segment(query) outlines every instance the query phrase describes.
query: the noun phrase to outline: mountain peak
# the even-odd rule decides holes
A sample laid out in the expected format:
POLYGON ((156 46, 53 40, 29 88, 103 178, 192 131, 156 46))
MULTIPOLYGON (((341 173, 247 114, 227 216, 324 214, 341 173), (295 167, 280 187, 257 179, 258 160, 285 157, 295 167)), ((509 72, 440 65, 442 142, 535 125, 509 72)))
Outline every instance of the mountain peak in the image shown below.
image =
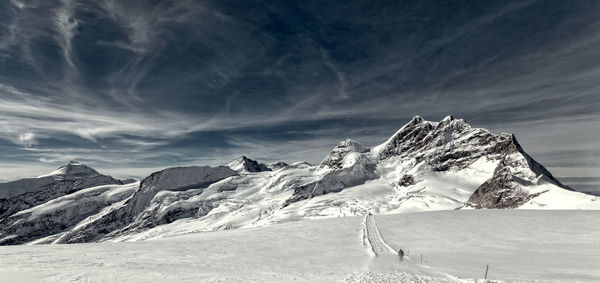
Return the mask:
POLYGON ((368 151, 369 149, 364 146, 358 142, 351 139, 346 139, 338 144, 322 162, 320 163, 319 168, 323 168, 327 167, 331 169, 338 169, 342 167, 343 160, 348 154, 352 152, 363 153, 368 151))
POLYGON ((267 165, 260 163, 245 156, 242 156, 237 159, 229 163, 227 166, 232 169, 236 171, 256 172, 271 171, 271 169, 267 167, 267 165))
POLYGON ((94 169, 88 166, 83 164, 76 161, 69 161, 68 163, 58 168, 54 171, 46 175, 38 176, 38 178, 48 177, 52 177, 56 180, 71 180, 82 179, 102 175, 94 169))
POLYGON ((417 115, 413 117, 408 124, 411 125, 415 125, 421 123, 425 121, 421 116, 417 115))

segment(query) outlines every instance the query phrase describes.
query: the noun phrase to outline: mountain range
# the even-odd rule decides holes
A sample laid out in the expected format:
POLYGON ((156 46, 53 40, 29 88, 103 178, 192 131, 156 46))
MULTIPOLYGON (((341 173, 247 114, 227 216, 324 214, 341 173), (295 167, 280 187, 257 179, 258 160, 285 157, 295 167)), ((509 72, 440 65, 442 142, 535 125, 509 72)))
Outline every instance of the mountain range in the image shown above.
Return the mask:
POLYGON ((472 127, 463 120, 449 116, 438 122, 432 122, 416 116, 382 144, 370 148, 352 140, 341 141, 317 166, 304 162, 263 164, 244 156, 224 166, 198 166, 166 168, 140 180, 119 180, 102 174, 83 164, 72 162, 47 175, 0 184, 0 245, 100 242, 105 241, 133 241, 174 236, 194 232, 245 228, 318 218, 440 210, 471 209, 600 209, 600 197, 577 192, 559 182, 547 169, 527 154, 512 134, 495 134, 485 129, 472 127))

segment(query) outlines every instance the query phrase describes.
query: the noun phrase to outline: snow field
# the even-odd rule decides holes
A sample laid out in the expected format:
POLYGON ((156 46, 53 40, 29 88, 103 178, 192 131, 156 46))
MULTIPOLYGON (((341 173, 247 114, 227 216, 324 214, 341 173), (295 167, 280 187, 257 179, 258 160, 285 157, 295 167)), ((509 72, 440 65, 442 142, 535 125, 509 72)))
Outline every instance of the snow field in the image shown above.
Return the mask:
POLYGON ((489 278, 495 281, 510 282, 599 282, 600 240, 599 211, 493 210, 463 210, 411 213, 378 216, 347 217, 293 222, 256 228, 196 233, 167 238, 135 242, 111 242, 69 245, 0 246, 0 282, 185 282, 447 282, 482 282, 486 264, 490 265, 489 278), (403 263, 399 262, 395 251, 401 247, 408 255, 403 263), (419 254, 424 254, 424 263, 420 264, 419 254))

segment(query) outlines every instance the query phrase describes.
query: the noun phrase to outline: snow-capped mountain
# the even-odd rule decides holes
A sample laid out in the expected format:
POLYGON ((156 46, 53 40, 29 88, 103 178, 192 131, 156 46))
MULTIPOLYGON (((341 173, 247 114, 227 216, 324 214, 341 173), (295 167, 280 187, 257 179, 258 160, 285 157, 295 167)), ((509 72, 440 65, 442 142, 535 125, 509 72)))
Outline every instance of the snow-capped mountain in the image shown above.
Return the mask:
POLYGON ((74 161, 69 162, 69 163, 46 175, 39 176, 35 178, 28 178, 6 183, 0 183, 0 198, 8 198, 25 193, 39 191, 50 185, 54 184, 60 181, 72 181, 83 180, 96 177, 102 175, 95 170, 87 166, 74 161))
POLYGON ((600 209, 600 198, 572 191, 557 180, 540 164, 527 154, 511 134, 494 134, 484 129, 472 127, 463 120, 449 116, 438 122, 425 121, 418 115, 382 144, 371 148, 351 140, 341 141, 317 167, 303 162, 291 164, 280 162, 266 165, 243 156, 225 166, 213 167, 187 167, 169 168, 155 173, 136 183, 128 184, 90 182, 104 175, 80 164, 71 163, 48 175, 35 178, 49 182, 81 182, 77 190, 56 193, 42 201, 23 206, 12 204, 24 200, 32 192, 39 194, 52 190, 46 185, 38 185, 37 189, 24 188, 8 190, 10 203, 3 209, 12 211, 0 218, 0 244, 41 243, 65 243, 138 240, 165 237, 193 232, 253 227, 304 219, 418 211, 487 208, 584 209, 600 209))
POLYGON ((92 168, 78 162, 72 161, 47 175, 0 184, 0 235, 10 234, 10 236, 0 239, 0 243, 19 243, 35 239, 39 236, 46 236, 68 228, 72 223, 71 218, 82 219, 88 214, 95 213, 103 209, 113 201, 116 196, 124 197, 122 193, 116 187, 131 183, 129 180, 119 180, 107 175, 103 175, 92 168), (53 206, 57 207, 53 214, 44 214, 41 218, 36 218, 43 209, 53 206), (78 209, 73 211, 67 210, 74 205, 78 209), (105 198, 97 198, 97 194, 103 194, 105 198), (22 221, 30 218, 35 219, 34 221, 22 221), (94 200, 89 200, 91 196, 96 197, 94 200), (92 187, 98 187, 90 193, 92 187))
POLYGON ((33 178, 28 178, 6 183, 0 183, 0 220, 19 211, 41 204, 61 196, 71 194, 85 188, 102 185, 115 184, 121 185, 131 181, 124 181, 115 179, 110 176, 100 174, 95 170, 85 165, 72 161, 49 174, 33 178))
MULTIPOLYGON (((273 170, 266 165, 262 163, 258 163, 257 161, 250 159, 245 156, 241 156, 241 157, 227 164, 227 166, 236 171, 255 172, 270 171, 273 170)), ((280 168, 283 164, 277 163, 273 164, 276 168, 280 168)), ((284 162, 283 166, 285 166, 284 162)))

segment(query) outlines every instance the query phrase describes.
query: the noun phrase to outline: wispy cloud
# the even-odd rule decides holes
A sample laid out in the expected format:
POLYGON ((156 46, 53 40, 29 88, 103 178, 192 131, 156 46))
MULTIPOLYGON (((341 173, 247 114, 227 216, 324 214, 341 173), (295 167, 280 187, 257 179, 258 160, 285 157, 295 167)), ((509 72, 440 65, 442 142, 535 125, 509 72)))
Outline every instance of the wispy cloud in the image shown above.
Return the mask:
POLYGON ((75 65, 73 61, 72 54, 72 42, 73 38, 76 34, 78 23, 74 16, 74 4, 72 0, 61 0, 62 6, 56 9, 55 16, 55 23, 58 35, 59 35, 57 39, 63 50, 63 54, 64 58, 68 64, 71 68, 75 69, 75 65))

